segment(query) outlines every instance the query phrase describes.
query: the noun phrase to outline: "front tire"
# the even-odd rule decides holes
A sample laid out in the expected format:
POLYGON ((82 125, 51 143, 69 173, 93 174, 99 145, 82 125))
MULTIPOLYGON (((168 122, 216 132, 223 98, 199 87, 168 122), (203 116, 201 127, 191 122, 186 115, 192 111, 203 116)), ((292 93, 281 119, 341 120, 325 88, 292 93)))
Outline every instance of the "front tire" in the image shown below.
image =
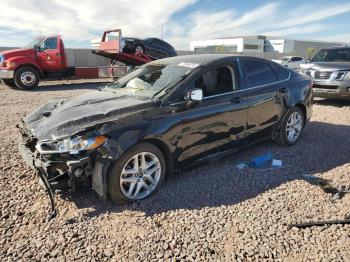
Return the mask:
POLYGON ((14 81, 17 87, 25 90, 34 88, 38 86, 39 82, 39 77, 40 77, 36 69, 32 68, 33 67, 24 66, 26 67, 22 67, 16 70, 14 78, 14 81))
POLYGON ((145 52, 145 50, 143 46, 139 44, 138 43, 135 47, 135 52, 133 53, 138 54, 144 54, 145 52))
POLYGON ((158 190, 158 189, 164 180, 166 169, 165 159, 161 151, 153 145, 149 143, 140 143, 130 149, 122 155, 120 159, 113 163, 108 175, 108 180, 107 184, 109 197, 114 203, 122 204, 146 198, 158 190))
POLYGON ((284 146, 291 146, 297 143, 298 139, 299 140, 303 130, 305 123, 304 124, 305 118, 305 117, 302 111, 297 107, 293 107, 288 111, 282 120, 280 128, 278 135, 274 141, 284 146))

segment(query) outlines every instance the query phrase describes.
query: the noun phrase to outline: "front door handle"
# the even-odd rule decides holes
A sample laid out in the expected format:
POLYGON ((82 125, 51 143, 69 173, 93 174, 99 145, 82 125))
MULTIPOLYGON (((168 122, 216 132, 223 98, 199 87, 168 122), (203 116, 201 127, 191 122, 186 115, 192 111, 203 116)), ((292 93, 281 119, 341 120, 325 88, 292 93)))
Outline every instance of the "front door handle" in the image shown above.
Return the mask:
POLYGON ((241 97, 235 97, 231 99, 231 102, 237 104, 241 102, 241 97))

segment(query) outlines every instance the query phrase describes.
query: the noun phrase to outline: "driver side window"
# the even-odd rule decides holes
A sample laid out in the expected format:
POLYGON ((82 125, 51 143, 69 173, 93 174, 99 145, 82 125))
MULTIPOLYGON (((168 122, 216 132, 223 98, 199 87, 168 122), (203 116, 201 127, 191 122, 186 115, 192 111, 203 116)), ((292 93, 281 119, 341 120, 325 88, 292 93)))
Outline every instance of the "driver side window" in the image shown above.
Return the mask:
POLYGON ((40 44, 40 50, 43 51, 47 50, 48 49, 57 49, 57 38, 55 37, 51 38, 49 38, 44 41, 40 44))
POLYGON ((195 88, 197 89, 199 88, 203 90, 203 94, 204 98, 232 92, 236 89, 236 83, 234 71, 233 67, 229 65, 224 65, 226 66, 221 66, 210 70, 206 72, 197 79, 195 81, 195 88))

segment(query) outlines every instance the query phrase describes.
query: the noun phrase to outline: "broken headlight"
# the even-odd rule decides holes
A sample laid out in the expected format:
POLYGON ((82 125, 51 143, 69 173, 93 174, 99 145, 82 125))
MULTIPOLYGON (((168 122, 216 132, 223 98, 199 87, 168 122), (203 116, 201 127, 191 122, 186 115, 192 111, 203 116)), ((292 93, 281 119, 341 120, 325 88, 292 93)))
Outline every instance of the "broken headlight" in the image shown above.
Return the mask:
POLYGON ((103 145, 108 139, 106 136, 101 135, 97 132, 93 132, 85 135, 76 136, 62 140, 49 143, 42 143, 37 145, 36 147, 39 152, 43 154, 58 153, 65 153, 76 154, 80 152, 80 151, 91 150, 95 149, 103 145))
POLYGON ((74 137, 70 139, 66 139, 58 142, 58 151, 61 152, 65 152, 76 153, 82 150, 91 150, 99 147, 104 144, 107 140, 108 139, 104 136, 100 135, 96 135, 91 137, 85 138, 81 136, 74 137))

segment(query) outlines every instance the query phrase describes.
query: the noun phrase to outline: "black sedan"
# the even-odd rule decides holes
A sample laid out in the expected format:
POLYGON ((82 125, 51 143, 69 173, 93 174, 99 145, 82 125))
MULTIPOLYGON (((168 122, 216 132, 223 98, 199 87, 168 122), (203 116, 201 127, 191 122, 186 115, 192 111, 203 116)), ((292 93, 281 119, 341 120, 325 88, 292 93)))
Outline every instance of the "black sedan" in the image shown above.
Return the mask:
POLYGON ((186 166, 206 161, 210 157, 224 155, 262 140, 271 139, 285 146, 293 146, 299 139, 305 125, 312 113, 312 99, 311 84, 309 79, 282 66, 264 59, 240 56, 222 55, 193 55, 162 59, 146 64, 103 89, 65 100, 52 101, 27 116, 19 127, 24 138, 20 145, 22 154, 29 164, 39 171, 43 180, 55 186, 67 185, 73 190, 81 184, 91 184, 92 188, 102 197, 108 197, 116 203, 123 203, 146 198, 158 189, 166 177, 186 166))
POLYGON ((170 45, 170 44, 163 40, 156 38, 145 38, 147 39, 132 38, 128 37, 130 38, 124 38, 122 44, 123 48, 123 52, 129 53, 133 54, 138 53, 144 54, 156 59, 160 59, 163 58, 176 56, 177 54, 173 46, 170 45))

